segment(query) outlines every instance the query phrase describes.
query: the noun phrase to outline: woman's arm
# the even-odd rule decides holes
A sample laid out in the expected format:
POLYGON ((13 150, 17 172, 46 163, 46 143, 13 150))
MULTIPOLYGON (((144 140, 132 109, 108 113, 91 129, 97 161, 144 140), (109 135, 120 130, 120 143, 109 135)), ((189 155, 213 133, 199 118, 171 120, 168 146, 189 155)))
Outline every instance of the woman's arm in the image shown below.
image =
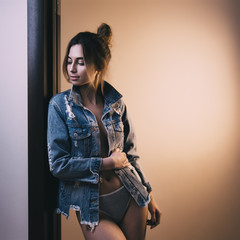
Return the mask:
POLYGON ((160 222, 161 212, 154 198, 152 190, 150 183, 146 180, 144 175, 141 169, 140 165, 138 161, 139 157, 136 153, 136 141, 133 127, 131 122, 127 113, 126 106, 124 106, 123 122, 124 124, 124 150, 122 150, 126 153, 130 163, 134 166, 137 172, 141 179, 142 183, 147 189, 147 190, 150 194, 150 199, 151 199, 148 205, 148 209, 151 215, 151 220, 148 220, 148 224, 151 225, 151 229, 157 226, 160 222))
POLYGON ((141 169, 141 167, 138 160, 139 158, 136 151, 136 141, 135 132, 131 121, 128 114, 125 103, 124 105, 123 103, 123 115, 122 119, 124 126, 124 147, 123 152, 125 152, 130 163, 133 165, 141 179, 142 184, 146 187, 148 192, 151 192, 152 190, 150 183, 147 181, 141 169))
POLYGON ((71 157, 71 142, 67 126, 64 119, 64 115, 61 111, 56 102, 52 101, 49 103, 48 118, 48 125, 47 134, 48 150, 49 164, 51 173, 56 177, 60 179, 72 181, 82 181, 86 182, 95 183, 95 184, 99 182, 99 173, 102 163, 102 158, 96 157, 89 158, 75 157, 71 157))
POLYGON ((122 168, 130 165, 127 158, 125 153, 121 152, 117 148, 110 156, 106 158, 94 157, 90 158, 74 157, 71 156, 71 142, 67 126, 64 119, 64 115, 59 107, 56 102, 52 101, 49 103, 48 120, 47 140, 48 142, 48 153, 50 170, 54 176, 60 179, 72 181, 82 181, 86 182, 95 183, 95 184, 99 182, 99 171, 104 170, 109 170, 113 169, 122 168))
POLYGON ((160 220, 162 213, 157 205, 157 204, 153 196, 153 194, 151 191, 150 196, 151 199, 150 202, 148 205, 148 209, 151 215, 151 219, 149 220, 148 221, 148 225, 151 225, 151 229, 155 227, 160 224, 160 220))

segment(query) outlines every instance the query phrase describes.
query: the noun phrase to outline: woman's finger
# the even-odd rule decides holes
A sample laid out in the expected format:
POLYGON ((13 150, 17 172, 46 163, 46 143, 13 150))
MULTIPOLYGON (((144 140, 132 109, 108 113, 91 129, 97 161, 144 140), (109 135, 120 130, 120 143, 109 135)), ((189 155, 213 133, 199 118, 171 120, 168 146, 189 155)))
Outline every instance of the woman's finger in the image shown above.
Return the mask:
POLYGON ((160 224, 161 212, 160 211, 156 211, 156 225, 159 225, 160 224))
POLYGON ((151 229, 155 227, 156 225, 156 219, 155 210, 152 214, 151 212, 151 229))
POLYGON ((128 160, 127 160, 125 164, 126 168, 128 166, 130 166, 130 164, 128 160))

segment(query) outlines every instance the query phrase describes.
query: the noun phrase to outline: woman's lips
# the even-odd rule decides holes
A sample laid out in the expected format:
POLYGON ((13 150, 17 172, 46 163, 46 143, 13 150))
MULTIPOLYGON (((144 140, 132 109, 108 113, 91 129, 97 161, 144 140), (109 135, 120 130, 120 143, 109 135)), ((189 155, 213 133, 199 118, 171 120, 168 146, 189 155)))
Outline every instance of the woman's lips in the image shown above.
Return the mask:
POLYGON ((70 79, 74 81, 74 80, 78 80, 79 78, 79 76, 70 76, 70 79))

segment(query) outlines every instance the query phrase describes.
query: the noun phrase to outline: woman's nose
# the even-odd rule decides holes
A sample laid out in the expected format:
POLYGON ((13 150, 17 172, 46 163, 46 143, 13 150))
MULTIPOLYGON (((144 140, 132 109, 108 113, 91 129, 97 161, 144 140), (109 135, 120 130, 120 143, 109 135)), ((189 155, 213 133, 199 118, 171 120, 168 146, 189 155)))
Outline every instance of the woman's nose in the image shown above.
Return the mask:
POLYGON ((70 71, 72 72, 76 72, 76 65, 73 63, 70 67, 70 71))

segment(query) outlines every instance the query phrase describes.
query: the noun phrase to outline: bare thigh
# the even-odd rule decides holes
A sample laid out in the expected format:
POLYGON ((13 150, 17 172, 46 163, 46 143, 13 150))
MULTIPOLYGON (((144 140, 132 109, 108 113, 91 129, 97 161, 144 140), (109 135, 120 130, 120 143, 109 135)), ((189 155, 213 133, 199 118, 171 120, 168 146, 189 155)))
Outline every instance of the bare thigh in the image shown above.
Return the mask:
POLYGON ((147 206, 142 208, 138 206, 134 199, 132 199, 128 209, 125 215, 123 220, 120 225, 121 228, 127 240, 134 240, 138 239, 139 240, 143 240, 145 239, 146 231, 146 224, 148 212, 148 208, 147 206))
MULTIPOLYGON (((98 225, 92 233, 88 228, 87 225, 80 224, 81 227, 85 238, 87 240, 126 240, 126 239, 122 231, 117 224, 110 220, 111 219, 104 218, 100 218, 99 224, 98 225)), ((79 212, 76 212, 79 223, 80 221, 80 216, 79 212)))

